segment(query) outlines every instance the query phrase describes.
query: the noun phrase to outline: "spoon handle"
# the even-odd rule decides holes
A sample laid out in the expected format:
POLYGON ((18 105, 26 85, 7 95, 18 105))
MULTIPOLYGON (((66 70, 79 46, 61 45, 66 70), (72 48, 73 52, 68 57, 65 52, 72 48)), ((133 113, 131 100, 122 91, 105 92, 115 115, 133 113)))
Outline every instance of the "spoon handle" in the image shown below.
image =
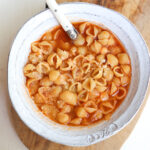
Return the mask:
POLYGON ((61 25, 64 30, 72 40, 75 40, 77 37, 78 33, 77 31, 67 18, 63 13, 59 7, 55 0, 46 0, 47 3, 49 7, 55 16, 58 21, 61 25))

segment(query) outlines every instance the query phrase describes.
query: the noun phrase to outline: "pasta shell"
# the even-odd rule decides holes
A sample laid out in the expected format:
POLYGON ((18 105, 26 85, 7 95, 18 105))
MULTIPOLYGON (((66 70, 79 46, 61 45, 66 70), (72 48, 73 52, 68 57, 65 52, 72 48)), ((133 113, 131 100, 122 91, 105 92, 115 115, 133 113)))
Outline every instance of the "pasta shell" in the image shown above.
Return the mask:
POLYGON ((121 65, 121 67, 124 73, 128 75, 131 73, 131 69, 130 65, 121 65))
POLYGON ((118 65, 118 61, 117 57, 111 54, 108 54, 107 57, 107 63, 110 64, 111 67, 113 68, 113 67, 118 65))
POLYGON ((121 66, 117 66, 115 67, 114 67, 113 71, 115 76, 118 77, 123 77, 124 75, 120 67, 121 66))
POLYGON ((92 36, 87 36, 86 38, 87 46, 90 46, 93 42, 94 40, 92 36))
POLYGON ((76 105, 77 103, 77 95, 74 93, 70 91, 67 90, 63 92, 60 94, 60 99, 61 99, 66 103, 72 105, 76 105))
POLYGON ((90 24, 88 22, 84 22, 86 23, 82 23, 79 27, 79 30, 82 35, 84 33, 87 26, 88 25, 90 24))
POLYGON ((86 90, 82 90, 78 95, 78 97, 79 101, 84 102, 88 101, 89 94, 88 93, 86 90))
POLYGON ((53 48, 52 44, 46 41, 41 41, 43 42, 39 43, 39 47, 41 48, 41 52, 46 55, 48 55, 52 52, 53 48))
POLYGON ((112 82, 111 87, 110 95, 112 95, 116 93, 118 89, 114 82, 112 82))
POLYGON ((55 66, 57 68, 62 64, 62 60, 61 59, 56 53, 51 53, 53 54, 50 54, 47 60, 50 66, 55 66))
POLYGON ((36 70, 36 67, 32 64, 27 64, 24 68, 24 73, 26 74, 36 70))
POLYGON ((102 77, 103 71, 103 69, 101 68, 97 68, 97 69, 93 71, 92 76, 94 79, 98 79, 102 77))
POLYGON ((76 92, 80 92, 82 90, 82 86, 80 82, 74 82, 74 84, 73 82, 69 88, 69 90, 76 93, 76 92))
POLYGON ((74 119, 73 119, 69 122, 72 124, 76 125, 80 125, 80 124, 82 120, 82 118, 76 118, 74 119))
POLYGON ((83 37, 80 33, 75 41, 74 39, 74 43, 76 46, 80 46, 84 45, 85 41, 84 37, 83 37))
POLYGON ((100 53, 102 46, 99 42, 95 41, 94 42, 90 47, 90 48, 93 52, 97 54, 100 53))
POLYGON ((127 92, 125 88, 123 87, 119 87, 118 90, 118 92, 116 96, 117 100, 121 100, 122 99, 126 96, 127 92))
POLYGON ((36 67, 37 71, 40 73, 46 74, 49 73, 50 69, 50 67, 48 63, 46 62, 40 62, 36 67))
POLYGON ((92 91, 95 87, 96 85, 95 81, 91 78, 87 78, 83 83, 82 85, 84 89, 88 90, 86 91, 92 91))
POLYGON ((31 45, 31 50, 34 52, 40 52, 41 50, 39 47, 39 43, 37 42, 33 42, 31 45))
POLYGON ((119 64, 123 65, 126 64, 130 64, 130 60, 128 55, 125 53, 121 53, 116 56, 118 56, 119 64))
POLYGON ((69 53, 66 51, 62 50, 58 48, 57 51, 57 53, 62 60, 64 60, 68 58, 69 57, 69 53))
POLYGON ((83 107, 78 107, 76 111, 76 115, 80 118, 84 118, 88 117, 88 114, 83 107))

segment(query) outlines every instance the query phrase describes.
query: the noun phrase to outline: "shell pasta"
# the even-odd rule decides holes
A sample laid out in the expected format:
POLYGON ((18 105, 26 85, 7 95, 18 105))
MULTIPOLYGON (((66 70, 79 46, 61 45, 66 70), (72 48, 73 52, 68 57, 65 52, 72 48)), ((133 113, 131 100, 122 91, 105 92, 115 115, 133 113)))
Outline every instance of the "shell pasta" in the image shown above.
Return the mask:
POLYGON ((55 122, 71 126, 86 126, 102 120, 109 120, 111 116, 123 101, 126 97, 130 85, 131 77, 131 72, 132 70, 130 57, 118 39, 110 31, 90 22, 77 22, 73 23, 79 34, 76 40, 72 41, 69 38, 62 28, 58 26, 48 31, 37 41, 31 43, 31 51, 28 57, 28 61, 24 67, 23 71, 26 78, 26 86, 28 89, 31 97, 36 105, 43 114, 55 122))

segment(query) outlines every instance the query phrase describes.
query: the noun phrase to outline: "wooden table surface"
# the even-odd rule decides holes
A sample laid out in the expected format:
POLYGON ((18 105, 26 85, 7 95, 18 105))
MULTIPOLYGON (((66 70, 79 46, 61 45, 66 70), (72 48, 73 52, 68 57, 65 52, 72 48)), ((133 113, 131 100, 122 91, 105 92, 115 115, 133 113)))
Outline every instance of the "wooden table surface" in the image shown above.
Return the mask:
MULTIPOLYGON (((139 118, 142 111, 145 105, 148 94, 147 95, 143 104, 140 110, 134 118, 130 123, 130 124, 117 134, 110 138, 104 141, 91 146, 85 147, 70 147, 54 143, 47 140, 38 135, 30 130, 20 119, 14 110, 12 106, 11 109, 11 113, 13 124, 14 127, 19 137, 26 147, 31 150, 119 150, 132 131, 136 123, 139 118)), ((105 7, 116 10, 117 11, 124 15, 131 20, 132 23, 134 23, 143 36, 149 48, 150 48, 150 28, 149 30, 150 24, 150 0, 57 0, 58 3, 67 2, 77 2, 77 1, 93 3, 104 6, 105 7)))

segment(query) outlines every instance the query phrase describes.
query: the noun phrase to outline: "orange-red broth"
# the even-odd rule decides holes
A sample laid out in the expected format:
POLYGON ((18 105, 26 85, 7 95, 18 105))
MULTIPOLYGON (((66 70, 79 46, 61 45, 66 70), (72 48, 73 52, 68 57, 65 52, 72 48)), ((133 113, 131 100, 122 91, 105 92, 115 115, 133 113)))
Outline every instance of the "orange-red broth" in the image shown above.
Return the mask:
MULTIPOLYGON (((85 22, 76 22, 78 23, 73 23, 75 27, 79 32, 80 34, 85 40, 84 42, 75 42, 70 40, 69 38, 60 26, 55 27, 45 33, 40 39, 41 40, 36 41, 31 44, 31 51, 29 55, 27 64, 24 68, 24 73, 26 77, 26 84, 29 91, 31 97, 39 109, 45 115, 54 121, 58 123, 65 124, 73 126, 83 125, 84 126, 103 120, 109 120, 111 116, 118 107, 123 101, 128 93, 128 89, 130 85, 131 75, 131 66, 130 59, 125 49, 117 38, 110 31, 103 28, 94 24, 89 23, 85 22), (64 68, 68 66, 63 62, 71 62, 77 56, 81 54, 81 58, 73 67, 79 66, 77 67, 82 68, 82 63, 85 58, 89 56, 89 59, 84 61, 87 63, 92 64, 90 58, 91 54, 99 64, 95 66, 90 66, 92 71, 85 73, 79 78, 73 77, 73 73, 72 69, 65 71, 60 69, 63 63, 64 68), (71 86, 71 83, 78 82, 82 85, 85 80, 88 80, 86 86, 78 89, 81 89, 77 93, 77 90, 70 93, 76 95, 76 102, 71 103, 67 100, 62 98, 61 94, 65 91, 70 91, 69 87, 71 86), (48 62, 48 57, 53 53, 58 53, 58 48, 62 50, 67 52, 68 56, 63 60, 61 65, 56 67, 57 58, 53 58, 54 64, 48 62), (59 71, 59 76, 63 75, 67 75, 64 80, 59 82, 53 81, 55 79, 50 78, 50 74, 51 70, 59 71), (94 79, 91 74, 97 69, 101 69, 102 74, 99 79, 94 79), (49 65, 49 69, 45 73, 41 71, 44 68, 39 69, 39 63, 44 62, 49 65), (92 81, 98 81, 103 84, 98 88, 95 84, 93 89, 89 86, 92 86, 92 81), (87 99, 81 100, 78 95, 82 90, 85 90, 87 95, 80 96, 87 99), (108 55, 113 54, 115 58, 108 61, 108 55), (48 42, 50 45, 42 45, 39 44, 44 41, 48 42), (39 90, 42 86, 44 90, 41 97, 39 90), (117 66, 118 68, 116 69, 119 74, 115 74, 113 69, 117 66), (101 45, 97 47, 93 44, 96 41, 101 45), (102 57, 105 61, 101 62, 98 56, 102 57), (79 47, 85 47, 86 50, 80 49, 79 51, 79 47), (112 77, 107 74, 111 70, 112 77), (49 52, 50 46, 51 45, 53 47, 49 52), (88 39, 92 39, 92 42, 89 42, 88 39), (114 92, 110 90, 114 87, 114 92), (116 66, 116 59, 118 62, 116 66), (106 85, 103 86, 104 81, 106 85), (72 48, 75 47, 76 51, 72 48), (122 56, 123 53, 126 56, 122 56), (86 89, 87 86, 90 89, 86 89), (92 44, 94 45, 92 49, 92 44), (88 95, 88 100, 86 96, 88 95), (93 49, 97 49, 96 51, 93 49), (109 68, 108 70, 105 68, 109 68), (67 85, 63 84, 66 83, 67 85)), ((59 55, 57 56, 60 58, 63 56, 59 55)))

